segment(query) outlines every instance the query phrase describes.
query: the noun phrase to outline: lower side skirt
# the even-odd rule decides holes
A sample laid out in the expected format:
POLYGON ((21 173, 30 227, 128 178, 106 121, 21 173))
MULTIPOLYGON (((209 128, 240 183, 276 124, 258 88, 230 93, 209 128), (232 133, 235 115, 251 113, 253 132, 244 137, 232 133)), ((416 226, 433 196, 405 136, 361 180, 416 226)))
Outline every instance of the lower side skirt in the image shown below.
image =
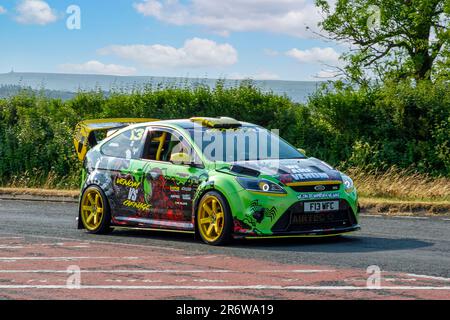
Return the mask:
POLYGON ((113 225, 112 228, 119 230, 123 230, 142 231, 152 231, 159 232, 178 233, 191 234, 195 234, 195 231, 183 230, 169 229, 155 228, 137 227, 133 227, 119 226, 113 225))

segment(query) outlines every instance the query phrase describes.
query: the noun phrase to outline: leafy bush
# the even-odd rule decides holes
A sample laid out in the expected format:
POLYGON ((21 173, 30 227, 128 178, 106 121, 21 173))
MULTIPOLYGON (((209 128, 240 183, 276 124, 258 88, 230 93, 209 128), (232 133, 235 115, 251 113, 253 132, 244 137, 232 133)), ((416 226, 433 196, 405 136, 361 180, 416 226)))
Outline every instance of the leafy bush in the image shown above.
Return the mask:
POLYGON ((362 168, 387 170, 393 166, 415 170, 419 172, 435 175, 450 175, 450 90, 448 83, 434 83, 426 81, 417 84, 403 83, 388 83, 382 87, 370 88, 364 88, 357 90, 345 88, 332 92, 321 91, 315 94, 310 100, 309 106, 314 117, 314 127, 320 128, 321 135, 315 146, 310 141, 309 146, 313 147, 314 153, 334 164, 340 164, 343 168, 355 166, 362 168))
POLYGON ((62 188, 72 188, 77 186, 80 166, 73 149, 72 136, 76 123, 84 119, 119 117, 144 117, 164 119, 187 118, 194 116, 228 116, 258 124, 268 128, 280 129, 281 135, 293 144, 307 150, 308 155, 318 157, 344 169, 352 167, 383 170, 396 166, 434 175, 450 175, 450 93, 447 83, 432 84, 425 82, 414 85, 404 83, 387 85, 383 87, 354 89, 349 88, 323 89, 312 96, 307 104, 303 105, 292 102, 289 98, 271 93, 263 93, 247 81, 233 88, 225 88, 220 81, 214 89, 201 85, 195 88, 155 87, 148 86, 144 90, 127 93, 118 91, 107 96, 102 92, 80 92, 74 98, 65 101, 48 98, 28 90, 9 98, 0 99, 0 184, 22 184, 26 186, 50 186, 62 188))

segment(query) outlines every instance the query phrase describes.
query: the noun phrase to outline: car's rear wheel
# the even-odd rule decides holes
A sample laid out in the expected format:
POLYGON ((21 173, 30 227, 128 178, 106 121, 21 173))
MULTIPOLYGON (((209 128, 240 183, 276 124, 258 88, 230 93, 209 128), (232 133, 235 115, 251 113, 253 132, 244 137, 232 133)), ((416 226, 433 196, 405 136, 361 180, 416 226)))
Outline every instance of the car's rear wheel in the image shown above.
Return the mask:
POLYGON ((220 245, 224 245, 230 242, 231 238, 233 222, 230 210, 228 204, 222 195, 213 191, 205 194, 200 201, 197 210, 197 225, 199 233, 203 241, 208 244, 217 246, 220 245))
POLYGON ((89 233, 98 234, 107 234, 112 230, 110 226, 111 217, 110 210, 106 197, 103 192, 99 187, 95 186, 90 186, 83 193, 81 201, 80 214, 83 226, 89 233))

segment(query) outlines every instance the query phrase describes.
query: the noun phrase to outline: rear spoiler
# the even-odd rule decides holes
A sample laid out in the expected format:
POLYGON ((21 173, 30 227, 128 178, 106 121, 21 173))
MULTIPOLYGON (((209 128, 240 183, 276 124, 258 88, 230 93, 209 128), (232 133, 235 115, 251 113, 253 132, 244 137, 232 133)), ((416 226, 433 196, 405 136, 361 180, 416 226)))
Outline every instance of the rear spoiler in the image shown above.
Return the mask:
POLYGON ((151 122, 159 121, 157 119, 127 118, 118 118, 116 119, 107 119, 89 120, 83 121, 78 124, 75 129, 74 140, 75 149, 77 153, 79 160, 83 161, 87 153, 88 149, 93 147, 98 144, 97 138, 95 134, 97 132, 101 132, 121 129, 133 124, 151 122))

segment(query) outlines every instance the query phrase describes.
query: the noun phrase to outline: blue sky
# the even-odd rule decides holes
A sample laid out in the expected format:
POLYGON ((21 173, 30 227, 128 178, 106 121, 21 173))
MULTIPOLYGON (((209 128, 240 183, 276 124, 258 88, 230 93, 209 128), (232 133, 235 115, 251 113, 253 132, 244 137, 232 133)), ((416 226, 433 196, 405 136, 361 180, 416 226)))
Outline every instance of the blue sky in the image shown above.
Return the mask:
POLYGON ((311 30, 319 31, 316 26, 319 16, 312 0, 86 0, 0 0, 0 38, 2 45, 0 73, 9 72, 13 67, 16 72, 54 72, 127 75, 212 77, 296 80, 314 80, 329 77, 331 72, 328 65, 339 65, 338 57, 343 48, 318 38, 311 30), (80 29, 68 30, 67 19, 74 16, 65 12, 70 5, 79 6, 80 15, 69 21, 81 21, 80 29))

